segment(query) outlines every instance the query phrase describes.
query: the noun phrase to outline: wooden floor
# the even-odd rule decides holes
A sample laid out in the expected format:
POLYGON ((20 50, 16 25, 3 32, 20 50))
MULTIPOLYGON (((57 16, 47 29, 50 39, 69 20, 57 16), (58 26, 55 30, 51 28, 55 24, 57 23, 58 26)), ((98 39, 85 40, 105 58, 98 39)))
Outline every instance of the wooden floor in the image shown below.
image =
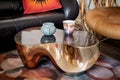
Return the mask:
POLYGON ((116 59, 120 61, 120 41, 118 40, 106 39, 108 40, 106 40, 102 42, 100 42, 100 51, 104 54, 111 57, 116 59))

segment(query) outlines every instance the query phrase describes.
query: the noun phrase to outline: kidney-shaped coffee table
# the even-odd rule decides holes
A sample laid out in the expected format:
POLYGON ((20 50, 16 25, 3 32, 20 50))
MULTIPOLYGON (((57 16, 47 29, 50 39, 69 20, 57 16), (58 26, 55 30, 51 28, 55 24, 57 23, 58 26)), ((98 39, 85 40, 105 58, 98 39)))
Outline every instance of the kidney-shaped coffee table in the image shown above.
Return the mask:
POLYGON ((22 32, 17 33, 15 37, 15 41, 17 45, 17 49, 18 51, 22 61, 25 67, 26 66, 28 68, 36 68, 38 65, 41 58, 46 57, 50 60, 57 69, 65 73, 71 74, 74 73, 79 73, 84 71, 88 69, 95 63, 98 58, 100 53, 99 50, 98 46, 99 42, 97 38, 92 34, 86 31, 83 31, 75 30, 73 34, 72 35, 68 35, 64 34, 64 31, 60 29, 56 29, 56 31, 53 35, 47 36, 41 33, 40 27, 33 27, 35 28, 30 28, 20 31, 22 32))

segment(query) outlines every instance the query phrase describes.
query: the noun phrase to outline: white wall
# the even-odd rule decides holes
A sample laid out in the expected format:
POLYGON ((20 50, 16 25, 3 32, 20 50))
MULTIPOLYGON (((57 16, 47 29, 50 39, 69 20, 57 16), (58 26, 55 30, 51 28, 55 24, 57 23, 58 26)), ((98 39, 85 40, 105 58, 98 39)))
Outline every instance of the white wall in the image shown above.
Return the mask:
MULTIPOLYGON (((90 1, 92 1, 89 8, 90 9, 94 8, 93 0, 90 1)), ((86 5, 86 9, 87 8, 90 0, 85 0, 86 5)), ((116 5, 119 6, 120 6, 120 0, 116 0, 116 5)), ((77 0, 79 4, 80 1, 81 0, 77 0)))
MULTIPOLYGON (((85 5, 87 10, 88 9, 88 5, 90 0, 85 0, 85 5)), ((93 0, 92 0, 89 8, 90 9, 94 8, 93 0)), ((80 0, 77 0, 78 4, 80 4, 80 0)))
POLYGON ((119 7, 120 5, 120 0, 116 0, 116 3, 119 7))

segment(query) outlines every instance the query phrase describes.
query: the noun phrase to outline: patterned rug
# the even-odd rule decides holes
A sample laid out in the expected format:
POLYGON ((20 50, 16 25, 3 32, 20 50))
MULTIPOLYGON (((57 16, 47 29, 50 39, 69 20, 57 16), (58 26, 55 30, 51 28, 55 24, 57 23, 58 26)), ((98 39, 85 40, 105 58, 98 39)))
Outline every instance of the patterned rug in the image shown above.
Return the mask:
POLYGON ((91 68, 84 72, 76 75, 67 75, 61 72, 55 68, 49 60, 45 58, 41 59, 39 67, 38 67, 34 69, 29 69, 25 68, 19 56, 17 51, 15 50, 13 51, 8 52, 1 54, 0 55, 0 80, 120 80, 120 62, 109 57, 106 57, 106 56, 102 54, 100 55, 98 60, 97 61, 91 68))

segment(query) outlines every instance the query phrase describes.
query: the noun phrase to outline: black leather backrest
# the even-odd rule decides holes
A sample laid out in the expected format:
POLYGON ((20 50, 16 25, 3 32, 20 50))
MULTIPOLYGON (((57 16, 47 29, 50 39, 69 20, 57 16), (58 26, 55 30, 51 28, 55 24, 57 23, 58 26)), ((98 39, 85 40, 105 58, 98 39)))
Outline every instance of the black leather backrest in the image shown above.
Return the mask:
POLYGON ((22 3, 21 1, 23 0, 0 0, 0 16, 5 16, 3 15, 7 16, 5 15, 11 15, 15 13, 22 13, 23 12, 22 3))
MULTIPOLYGON (((0 17, 5 17, 3 18, 8 17, 9 17, 17 15, 18 17, 19 14, 23 15, 23 11, 22 0, 0 0, 0 17)), ((60 0, 60 1, 62 5, 62 9, 54 10, 57 12, 63 12, 65 16, 65 19, 75 19, 78 15, 79 11, 79 7, 77 1, 78 0, 60 0)))

